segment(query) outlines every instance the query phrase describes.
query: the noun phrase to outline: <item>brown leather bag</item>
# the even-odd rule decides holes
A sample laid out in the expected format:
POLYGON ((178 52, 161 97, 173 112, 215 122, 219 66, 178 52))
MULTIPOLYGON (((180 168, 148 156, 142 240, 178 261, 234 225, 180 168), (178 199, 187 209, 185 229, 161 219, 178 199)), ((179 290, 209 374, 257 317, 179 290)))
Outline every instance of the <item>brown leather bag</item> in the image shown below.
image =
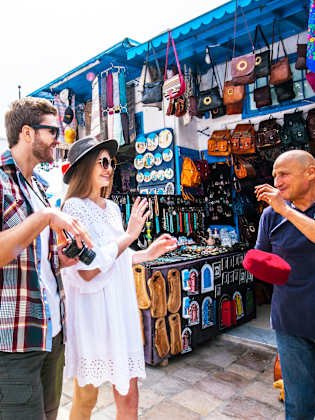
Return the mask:
POLYGON ((269 119, 261 121, 259 124, 258 130, 256 134, 256 145, 257 149, 261 149, 273 147, 281 143, 281 136, 280 138, 281 126, 277 122, 275 118, 270 117, 269 119))
POLYGON ((224 81, 223 94, 223 101, 225 105, 228 105, 238 103, 244 100, 246 95, 245 88, 245 86, 243 85, 236 84, 232 81, 226 81, 225 83, 224 81))
POLYGON ((279 28, 278 26, 279 38, 280 40, 278 44, 278 48, 277 57, 274 63, 273 60, 274 38, 275 22, 274 20, 272 35, 271 63, 271 68, 270 79, 269 83, 273 85, 278 85, 282 83, 286 82, 292 79, 292 74, 287 53, 285 47, 283 40, 280 34, 279 28), (280 59, 279 60, 280 44, 281 43, 283 50, 285 56, 280 59))
POLYGON ((255 53, 250 53, 245 55, 237 57, 232 58, 231 65, 231 71, 232 79, 233 83, 238 84, 242 84, 242 85, 254 83, 255 79, 255 53))
POLYGON ((256 176, 256 172, 252 164, 247 160, 241 158, 237 156, 233 159, 235 176, 236 175, 238 179, 249 178, 255 178, 256 176))
POLYGON ((250 124, 237 124, 232 134, 231 141, 231 149, 233 154, 241 155, 248 154, 254 154, 256 150, 255 149, 255 132, 254 127, 250 124))
POLYGON ((262 108, 260 107, 268 106, 272 105, 272 101, 270 87, 271 86, 267 85, 265 86, 264 86, 257 88, 254 89, 254 100, 257 108, 262 108))
POLYGON ((297 43, 297 57, 295 65, 295 68, 299 70, 306 70, 307 68, 306 64, 307 48, 307 44, 301 44, 297 43))
POLYGON ((241 114, 243 111, 243 101, 240 102, 232 104, 226 105, 226 115, 228 115, 241 114))
POLYGON ((215 156, 226 156, 230 155, 231 151, 230 140, 231 136, 230 131, 226 129, 227 130, 217 130, 213 132, 211 136, 208 140, 208 155, 215 156))

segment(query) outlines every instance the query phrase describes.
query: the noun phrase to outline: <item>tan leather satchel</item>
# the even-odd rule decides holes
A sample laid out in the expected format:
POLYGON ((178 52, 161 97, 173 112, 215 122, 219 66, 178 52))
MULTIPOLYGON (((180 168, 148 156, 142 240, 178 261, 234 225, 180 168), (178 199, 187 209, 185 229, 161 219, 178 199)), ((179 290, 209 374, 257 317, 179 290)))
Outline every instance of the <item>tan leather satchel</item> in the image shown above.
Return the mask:
POLYGON ((253 154, 256 152, 255 143, 255 132, 254 127, 250 124, 238 124, 233 131, 231 139, 231 145, 232 153, 238 155, 253 154))
POLYGON ((243 85, 239 85, 235 83, 232 81, 226 81, 225 83, 224 81, 223 96, 223 101, 225 105, 228 105, 238 103, 244 100, 246 95, 245 90, 245 86, 243 85))
POLYGON ((211 136, 208 140, 208 155, 215 156, 229 156, 231 153, 230 139, 231 135, 229 130, 217 130, 213 132, 211 136))

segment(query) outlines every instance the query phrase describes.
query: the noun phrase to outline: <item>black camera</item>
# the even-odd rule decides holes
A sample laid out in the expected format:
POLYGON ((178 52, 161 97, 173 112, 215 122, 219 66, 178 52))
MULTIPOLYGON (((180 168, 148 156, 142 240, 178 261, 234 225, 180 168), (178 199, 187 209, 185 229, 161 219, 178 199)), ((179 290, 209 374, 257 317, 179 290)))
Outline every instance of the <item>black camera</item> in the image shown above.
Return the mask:
POLYGON ((67 232, 65 232, 66 236, 70 239, 70 242, 62 249, 62 253, 68 257, 69 258, 74 258, 78 257, 81 262, 87 265, 90 265, 94 259, 96 255, 96 254, 93 250, 88 248, 84 243, 82 240, 82 248, 79 248, 76 242, 75 238, 71 237, 71 235, 67 232))

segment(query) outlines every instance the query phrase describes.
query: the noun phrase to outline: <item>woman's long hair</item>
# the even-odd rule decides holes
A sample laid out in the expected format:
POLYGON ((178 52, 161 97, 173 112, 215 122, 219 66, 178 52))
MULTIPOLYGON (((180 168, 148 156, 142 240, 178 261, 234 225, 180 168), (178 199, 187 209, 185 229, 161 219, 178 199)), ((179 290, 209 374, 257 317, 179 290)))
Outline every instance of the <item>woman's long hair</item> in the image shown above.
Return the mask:
MULTIPOLYGON (((95 165, 98 157, 102 150, 96 150, 90 152, 79 161, 75 166, 70 180, 68 189, 65 197, 61 207, 61 210, 66 200, 72 197, 83 198, 87 198, 91 194, 92 190, 92 184, 91 175, 95 165)), ((113 179, 113 171, 109 182, 110 183, 108 187, 103 187, 100 191, 100 196, 104 198, 108 198, 110 194, 112 189, 113 179)))

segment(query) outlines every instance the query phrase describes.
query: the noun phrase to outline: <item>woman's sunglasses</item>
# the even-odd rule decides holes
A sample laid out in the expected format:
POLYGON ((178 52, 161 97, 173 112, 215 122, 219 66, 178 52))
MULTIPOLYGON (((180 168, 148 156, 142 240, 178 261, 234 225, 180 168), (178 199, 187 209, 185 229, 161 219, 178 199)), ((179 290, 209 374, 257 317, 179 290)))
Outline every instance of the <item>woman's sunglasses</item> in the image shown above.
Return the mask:
POLYGON ((100 159, 96 162, 100 163, 103 168, 103 169, 107 170, 109 167, 110 165, 113 170, 114 170, 116 166, 115 160, 113 159, 110 160, 106 157, 104 157, 100 159))
POLYGON ((51 135, 55 137, 56 140, 59 136, 59 127, 47 125, 39 124, 34 125, 30 125, 30 127, 34 128, 35 130, 42 129, 48 129, 51 135))

